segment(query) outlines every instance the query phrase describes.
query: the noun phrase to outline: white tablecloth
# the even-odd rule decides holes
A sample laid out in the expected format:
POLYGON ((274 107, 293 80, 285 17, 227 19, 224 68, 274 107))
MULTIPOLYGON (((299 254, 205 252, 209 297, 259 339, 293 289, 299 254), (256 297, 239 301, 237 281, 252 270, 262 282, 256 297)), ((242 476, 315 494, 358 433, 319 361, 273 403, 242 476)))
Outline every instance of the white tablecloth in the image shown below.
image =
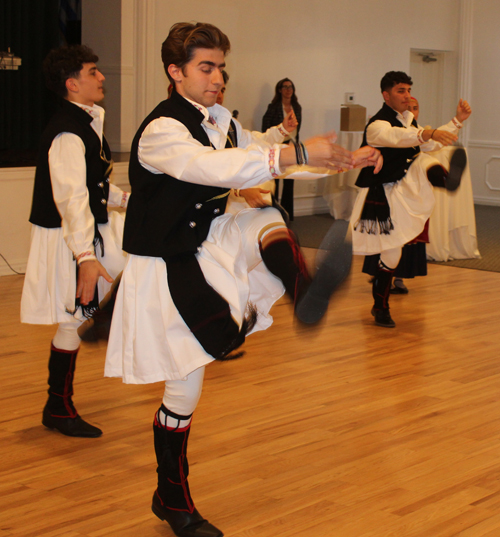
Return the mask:
MULTIPOLYGON (((360 170, 353 170, 344 173, 326 177, 323 197, 328 203, 331 215, 336 219, 350 220, 350 218, 358 190, 355 184, 360 170)), ((350 151, 354 151, 360 147, 363 139, 363 132, 353 131, 340 131, 337 143, 350 151)))
MULTIPOLYGON (((439 261, 445 261, 456 259, 479 258, 480 254, 477 247, 476 225, 471 178, 468 164, 462 176, 461 186, 454 192, 450 192, 443 189, 434 189, 436 204, 429 223, 429 242, 426 246, 426 250, 428 259, 439 261)), ((441 150, 429 154, 448 167, 453 149, 452 147, 446 147, 441 150)))

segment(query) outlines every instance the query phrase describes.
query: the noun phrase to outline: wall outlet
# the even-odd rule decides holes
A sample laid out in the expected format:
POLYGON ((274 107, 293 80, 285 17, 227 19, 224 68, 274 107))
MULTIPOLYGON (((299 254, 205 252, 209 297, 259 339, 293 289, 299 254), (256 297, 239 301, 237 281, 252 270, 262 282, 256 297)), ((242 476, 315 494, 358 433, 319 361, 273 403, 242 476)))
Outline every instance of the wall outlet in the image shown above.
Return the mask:
POLYGON ((317 195, 317 183, 315 180, 314 182, 310 182, 308 185, 308 193, 317 195))
POLYGON ((345 104, 355 104, 355 93, 351 92, 346 92, 345 95, 345 104))

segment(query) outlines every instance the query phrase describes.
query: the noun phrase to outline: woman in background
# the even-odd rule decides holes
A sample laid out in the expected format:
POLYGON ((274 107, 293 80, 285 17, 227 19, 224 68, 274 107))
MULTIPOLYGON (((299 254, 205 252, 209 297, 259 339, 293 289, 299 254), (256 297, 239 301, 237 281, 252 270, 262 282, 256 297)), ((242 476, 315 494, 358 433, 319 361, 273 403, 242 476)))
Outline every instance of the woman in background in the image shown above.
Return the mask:
MULTIPOLYGON (((266 132, 271 127, 281 124, 288 113, 292 111, 297 123, 297 127, 285 139, 282 143, 287 143, 291 140, 299 141, 299 133, 301 125, 302 114, 302 110, 297 98, 293 82, 289 78, 284 78, 277 83, 275 90, 275 95, 264 116, 262 122, 262 132, 266 132)), ((294 183, 293 179, 284 179, 283 190, 281 196, 280 203, 284 209, 288 212, 290 220, 293 220, 293 187, 294 183)), ((276 180, 276 197, 278 200, 279 190, 279 180, 276 180)))

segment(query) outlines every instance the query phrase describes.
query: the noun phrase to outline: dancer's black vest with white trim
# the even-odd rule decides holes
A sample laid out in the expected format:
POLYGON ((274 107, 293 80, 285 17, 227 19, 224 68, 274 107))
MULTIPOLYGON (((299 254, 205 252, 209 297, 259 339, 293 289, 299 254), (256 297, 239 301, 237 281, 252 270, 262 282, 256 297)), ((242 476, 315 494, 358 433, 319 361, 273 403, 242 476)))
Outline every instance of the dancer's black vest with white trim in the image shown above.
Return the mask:
POLYGON ((91 115, 78 106, 66 100, 62 100, 61 109, 52 117, 42 135, 34 185, 32 208, 29 221, 36 225, 47 228, 61 228, 61 218, 54 201, 48 158, 49 151, 53 141, 59 134, 66 132, 77 135, 82 141, 85 147, 86 177, 86 182, 89 195, 89 204, 96 223, 101 224, 108 222, 107 204, 109 193, 109 185, 106 173, 108 171, 111 155, 109 147, 104 137, 101 146, 101 140, 90 124, 93 120, 91 115), (101 159, 101 148, 106 158, 106 160, 101 159))
MULTIPOLYGON (((420 153, 420 146, 406 148, 384 147, 378 147, 383 157, 383 166, 378 174, 374 174, 374 167, 366 167, 362 169, 356 182, 356 186, 369 189, 365 201, 359 221, 354 223, 354 230, 371 234, 389 234, 394 227, 391 219, 390 208, 385 193, 384 184, 397 182, 405 176, 414 158, 420 153)), ((375 121, 380 120, 389 122, 394 127, 405 128, 397 118, 397 112, 384 103, 382 109, 374 116, 370 120, 365 128, 362 146, 367 145, 367 130, 369 125, 375 121)), ((417 127, 415 119, 412 124, 417 127)))
MULTIPOLYGON (((360 173, 356 182, 356 186, 363 188, 399 181, 404 177, 413 160, 421 150, 419 146, 405 148, 385 147, 378 147, 384 159, 383 166, 378 174, 374 174, 374 167, 369 167, 363 168, 360 173)), ((405 128, 397 118, 397 112, 384 103, 383 107, 371 118, 365 128, 364 133, 362 146, 367 145, 367 129, 370 124, 378 120, 387 121, 394 127, 405 128)), ((413 120, 412 125, 417 126, 417 122, 413 120)))
POLYGON ((161 117, 170 117, 182 123, 196 140, 205 146, 210 147, 210 140, 202 125, 205 116, 189 102, 174 91, 171 98, 160 103, 142 123, 132 143, 129 170, 129 176, 132 192, 128 203, 123 242, 124 250, 135 255, 158 257, 171 257, 185 253, 196 253, 198 248, 207 236, 212 220, 225 212, 229 189, 185 182, 163 173, 157 174, 150 172, 140 164, 138 156, 139 141, 146 127, 153 121, 161 117))
MULTIPOLYGON (((205 116, 190 103, 174 91, 169 99, 160 103, 142 123, 133 141, 130 160, 129 175, 132 192, 129 200, 125 224, 123 250, 135 255, 163 258, 166 264, 169 291, 176 307, 188 327, 207 353, 218 359, 225 359, 230 352, 243 343, 248 327, 245 321, 241 330, 232 318, 228 303, 206 281, 196 258, 196 254, 207 236, 213 220, 225 212, 229 189, 184 182, 166 174, 154 174, 140 164, 138 156, 139 141, 146 127, 153 121, 161 117, 169 117, 183 123, 195 140, 210 148, 211 143, 202 125, 205 116)), ((226 148, 236 146, 236 137, 232 137, 231 143, 227 141, 226 148)))

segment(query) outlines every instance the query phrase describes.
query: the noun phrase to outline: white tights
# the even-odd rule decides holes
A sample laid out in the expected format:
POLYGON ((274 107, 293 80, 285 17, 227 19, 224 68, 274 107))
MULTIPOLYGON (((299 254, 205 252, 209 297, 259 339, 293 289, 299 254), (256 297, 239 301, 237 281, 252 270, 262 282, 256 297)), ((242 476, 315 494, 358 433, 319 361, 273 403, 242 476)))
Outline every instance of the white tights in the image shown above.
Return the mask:
POLYGON ((81 324, 77 322, 70 322, 68 323, 60 323, 57 330, 52 342, 54 347, 61 350, 72 351, 77 350, 80 345, 80 338, 78 335, 77 330, 81 324))
POLYGON ((380 260, 388 269, 392 270, 397 267, 401 257, 402 251, 402 247, 399 247, 387 250, 384 250, 380 255, 380 260))
MULTIPOLYGON (((187 427, 191 420, 191 415, 194 411, 201 396, 205 367, 201 367, 192 372, 184 380, 173 380, 165 382, 165 390, 163 398, 163 405, 170 411, 180 416, 189 417, 185 420, 179 420, 160 411, 157 415, 162 425, 166 424, 168 428, 180 428, 187 427)), ((286 228, 280 213, 277 209, 267 208, 263 210, 242 212, 237 217, 239 226, 242 231, 241 235, 248 266, 251 269, 261 262, 259 243, 266 234, 279 228, 286 228)))
MULTIPOLYGON (((201 396, 205 367, 200 367, 188 375, 185 379, 179 380, 170 380, 165 382, 165 390, 163 398, 163 403, 166 408, 177 415, 183 416, 191 416, 195 409, 201 396)), ((167 427, 172 428, 180 428, 187 427, 191 421, 190 417, 185 420, 178 420, 168 415, 166 423, 167 427)), ((165 415, 162 411, 159 415, 161 423, 165 426, 165 415)))
POLYGON ((241 237, 243 249, 245 253, 248 268, 251 270, 261 262, 260 245, 261 240, 270 232, 280 228, 286 229, 286 226, 281 215, 277 209, 269 207, 264 209, 242 212, 237 215, 237 222, 241 232, 241 237))

